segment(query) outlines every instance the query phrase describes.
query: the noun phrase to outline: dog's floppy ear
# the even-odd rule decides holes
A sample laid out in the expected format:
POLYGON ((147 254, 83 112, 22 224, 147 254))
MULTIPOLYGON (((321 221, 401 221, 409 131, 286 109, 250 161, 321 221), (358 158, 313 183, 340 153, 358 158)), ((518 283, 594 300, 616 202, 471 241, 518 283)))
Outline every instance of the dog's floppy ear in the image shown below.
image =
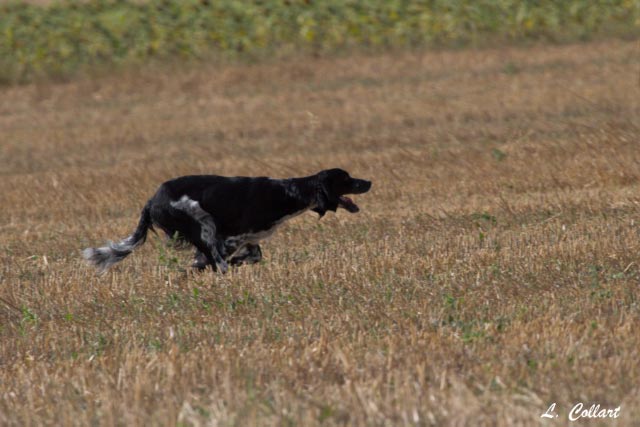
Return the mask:
POLYGON ((312 209, 314 212, 318 213, 320 218, 324 216, 327 210, 329 210, 329 202, 328 191, 326 187, 324 180, 319 180, 317 185, 316 200, 316 207, 312 209))
POLYGON ((331 211, 336 212, 338 205, 337 201, 333 201, 330 196, 330 190, 327 185, 326 174, 321 173, 317 182, 316 191, 316 207, 311 210, 319 214, 320 218, 324 216, 327 211, 331 211))

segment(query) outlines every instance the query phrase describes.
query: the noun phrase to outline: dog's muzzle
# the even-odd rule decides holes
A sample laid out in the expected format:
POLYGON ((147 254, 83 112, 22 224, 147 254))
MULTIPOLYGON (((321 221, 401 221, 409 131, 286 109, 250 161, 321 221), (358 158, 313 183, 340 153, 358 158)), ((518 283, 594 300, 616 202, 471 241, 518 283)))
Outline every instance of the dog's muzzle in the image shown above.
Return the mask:
MULTIPOLYGON (((371 181, 364 180, 360 179, 353 179, 353 182, 351 190, 349 194, 362 194, 368 192, 370 189, 372 184, 371 181)), ((340 196, 338 206, 352 213, 357 213, 360 209, 351 198, 344 196, 340 196)))

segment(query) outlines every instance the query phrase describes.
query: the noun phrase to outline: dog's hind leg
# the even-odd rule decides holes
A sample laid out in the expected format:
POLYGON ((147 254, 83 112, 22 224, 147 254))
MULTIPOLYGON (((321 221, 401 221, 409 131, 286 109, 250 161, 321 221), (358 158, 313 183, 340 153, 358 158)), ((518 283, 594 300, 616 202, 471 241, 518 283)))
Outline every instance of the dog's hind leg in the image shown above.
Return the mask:
POLYGON ((187 214, 190 220, 185 222, 181 234, 194 245, 206 257, 207 261, 219 271, 225 274, 228 269, 228 265, 221 255, 219 249, 220 244, 216 237, 216 228, 215 223, 211 215, 201 208, 198 202, 187 197, 183 196, 179 201, 170 202, 172 207, 187 214))

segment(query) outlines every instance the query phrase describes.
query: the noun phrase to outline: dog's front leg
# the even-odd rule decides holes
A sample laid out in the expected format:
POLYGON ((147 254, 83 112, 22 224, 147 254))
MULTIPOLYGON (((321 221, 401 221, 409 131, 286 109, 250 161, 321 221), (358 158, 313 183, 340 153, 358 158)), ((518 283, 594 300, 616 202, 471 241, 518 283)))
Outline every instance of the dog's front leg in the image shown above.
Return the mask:
POLYGON ((229 264, 239 266, 243 264, 253 264, 259 262, 262 258, 262 253, 259 245, 255 244, 247 244, 240 249, 241 250, 236 251, 229 261, 229 264))

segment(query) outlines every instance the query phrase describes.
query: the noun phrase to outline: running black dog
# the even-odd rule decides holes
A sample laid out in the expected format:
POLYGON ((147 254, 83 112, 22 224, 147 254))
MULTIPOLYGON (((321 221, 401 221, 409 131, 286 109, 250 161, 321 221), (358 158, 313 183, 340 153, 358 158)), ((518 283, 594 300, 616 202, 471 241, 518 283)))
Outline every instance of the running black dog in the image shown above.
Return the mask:
POLYGON ((147 231, 155 225, 171 237, 178 237, 194 245, 197 250, 193 267, 204 269, 208 265, 224 273, 230 264, 256 263, 263 257, 258 242, 268 237, 284 222, 310 209, 322 216, 328 211, 335 211, 340 207, 352 213, 358 212, 360 208, 346 194, 365 194, 371 187, 371 181, 353 178, 345 171, 340 169, 329 169, 304 178, 274 179, 263 177, 226 177, 211 175, 183 176, 163 183, 144 207, 137 227, 133 234, 119 242, 96 248, 88 248, 83 251, 83 257, 102 271, 120 261, 145 242, 147 231))

